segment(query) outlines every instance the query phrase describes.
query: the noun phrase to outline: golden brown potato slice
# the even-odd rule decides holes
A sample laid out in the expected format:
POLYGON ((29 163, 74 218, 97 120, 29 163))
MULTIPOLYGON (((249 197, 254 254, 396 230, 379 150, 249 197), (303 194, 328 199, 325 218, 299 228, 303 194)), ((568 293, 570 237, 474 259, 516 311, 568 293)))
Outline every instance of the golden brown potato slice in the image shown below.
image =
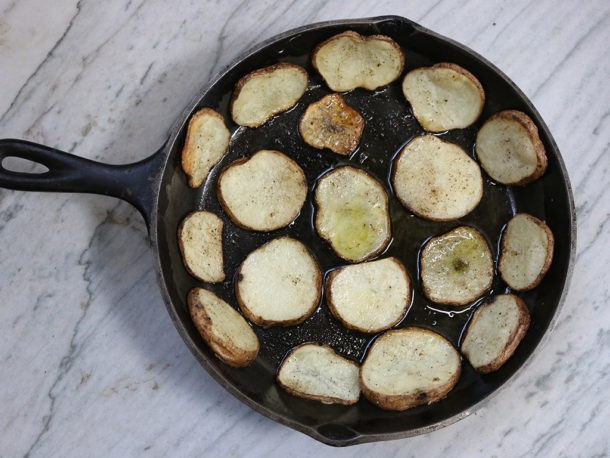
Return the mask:
POLYGON ((307 193, 307 184, 305 174, 297 163, 279 151, 269 150, 260 150, 249 158, 241 159, 234 162, 222 171, 218 179, 217 192, 220 203, 233 222, 246 229, 260 231, 270 231, 286 226, 297 217, 304 203, 307 193))
POLYGON ((243 317, 228 304, 213 293, 202 288, 194 288, 189 293, 187 298, 190 314, 197 329, 202 337, 219 359, 232 367, 243 367, 248 365, 256 358, 259 348, 259 342, 257 336, 243 317))
POLYGON ((508 223, 502 236, 501 251, 499 262, 499 271, 504 281, 514 290, 520 291, 531 290, 538 285, 548 270, 552 261, 554 246, 554 237, 548 226, 543 222, 529 214, 522 213, 514 216, 508 223))
POLYGON ((530 323, 530 316, 526 305, 520 298, 512 294, 495 296, 492 302, 481 305, 474 314, 468 326, 461 348, 462 352, 477 371, 483 373, 488 373, 497 370, 510 358, 525 335, 530 323))
POLYGON ((299 324, 312 314, 320 301, 322 286, 322 276, 318 265, 306 246, 297 240, 285 237, 275 239, 250 253, 239 268, 236 275, 235 288, 236 294, 241 310, 248 319, 259 326, 272 326, 277 325, 286 326, 299 324))
POLYGON ((334 316, 346 327, 367 333, 375 333, 389 328, 396 324, 404 317, 411 299, 411 293, 410 280, 405 268, 396 258, 392 257, 375 261, 342 267, 331 272, 326 278, 326 292, 328 305, 334 316))
POLYGON ((402 87, 404 95, 411 105, 415 117, 424 129, 431 132, 440 132, 453 129, 468 127, 476 121, 482 112, 485 100, 485 94, 483 88, 477 78, 465 69, 453 63, 439 63, 429 67, 423 67, 412 70, 405 76, 402 87))
POLYGON ((189 273, 202 281, 211 283, 220 282, 225 279, 222 245, 222 232, 224 223, 221 218, 213 213, 205 211, 196 211, 187 215, 181 223, 178 230, 178 242, 184 264, 189 273))
POLYGON ((493 260, 487 241, 476 229, 466 226, 461 226, 444 234, 430 239, 421 251, 420 262, 422 286, 426 297, 435 302, 451 305, 463 305, 473 301, 481 296, 490 289, 493 278, 493 260))
POLYGON ((360 378, 362 392, 367 399, 383 409, 392 410, 405 410, 419 405, 433 403, 443 398, 456 385, 461 373, 461 362, 460 355, 450 342, 435 332, 415 327, 388 331, 375 340, 369 350, 361 367, 360 378))
POLYGON ((355 362, 336 354, 329 346, 316 343, 305 343, 293 349, 283 361, 277 376, 278 383, 287 391, 297 396, 320 401, 327 404, 334 403, 348 405, 356 403, 360 397, 359 376, 359 365, 355 362))
POLYGON ((320 178, 317 184, 314 197, 316 205, 315 226, 318 235, 328 242, 337 255, 351 262, 360 262, 370 258, 381 252, 388 245, 391 235, 387 193, 381 184, 364 171, 350 166, 343 166, 330 171, 320 178))
POLYGON ((182 152, 181 164, 184 171, 189 178, 188 183, 191 188, 198 188, 204 183, 212 167, 217 164, 222 157, 227 152, 230 140, 230 133, 225 124, 222 115, 209 108, 203 108, 195 113, 191 118, 188 125, 185 142, 182 152))
POLYGON ((476 138, 476 154, 483 168, 491 178, 500 183, 508 185, 525 185, 537 179, 545 173, 547 166, 547 159, 545 149, 540 139, 536 125, 525 113, 513 110, 507 110, 495 114, 485 122, 479 131, 476 138))
POLYGON ((408 209, 422 218, 437 221, 447 221, 457 219, 471 212, 479 203, 483 195, 483 181, 479 165, 460 147, 429 134, 417 137, 407 144, 396 158, 392 175, 393 188, 400 202, 408 209))
POLYGON ((305 142, 317 149, 327 148, 338 154, 348 155, 355 151, 358 146, 364 126, 364 119, 356 110, 348 106, 340 94, 329 94, 317 102, 310 104, 299 122, 299 131, 305 142))
POLYGON ((308 75, 305 69, 297 65, 289 63, 280 63, 256 70, 246 75, 239 80, 234 90, 230 107, 233 120, 238 125, 250 127, 257 127, 263 124, 274 116, 289 109, 297 103, 307 89, 308 81, 308 75))
POLYGON ((404 64, 404 56, 401 49, 396 42, 389 37, 381 35, 363 36, 353 31, 347 31, 332 37, 318 45, 312 53, 312 65, 321 75, 327 84, 333 91, 340 92, 349 91, 358 87, 373 90, 390 83, 400 77, 404 64))

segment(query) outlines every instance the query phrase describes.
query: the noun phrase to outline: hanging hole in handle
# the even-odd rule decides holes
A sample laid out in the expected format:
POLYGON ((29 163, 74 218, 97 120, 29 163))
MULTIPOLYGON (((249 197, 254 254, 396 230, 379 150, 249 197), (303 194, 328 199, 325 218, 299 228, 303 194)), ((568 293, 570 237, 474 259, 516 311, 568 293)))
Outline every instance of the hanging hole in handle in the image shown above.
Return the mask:
POLYGON ((15 156, 8 156, 3 158, 1 162, 1 166, 4 170, 17 173, 28 174, 41 174, 49 172, 49 168, 42 164, 30 160, 15 156))

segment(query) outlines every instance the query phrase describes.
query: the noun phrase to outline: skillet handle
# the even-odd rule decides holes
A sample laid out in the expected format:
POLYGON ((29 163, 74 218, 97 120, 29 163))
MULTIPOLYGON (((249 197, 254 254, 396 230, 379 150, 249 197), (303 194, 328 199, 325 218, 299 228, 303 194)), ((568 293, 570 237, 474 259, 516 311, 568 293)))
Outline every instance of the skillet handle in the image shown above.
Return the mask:
POLYGON ((157 178, 161 174, 164 156, 161 150, 141 161, 132 164, 122 165, 105 164, 80 157, 46 146, 22 140, 8 139, 0 139, 0 187, 16 190, 54 192, 81 192, 113 196, 129 202, 140 212, 149 227, 154 206, 157 178), (44 165, 48 170, 41 173, 18 172, 7 169, 3 162, 7 157, 16 157, 44 165))

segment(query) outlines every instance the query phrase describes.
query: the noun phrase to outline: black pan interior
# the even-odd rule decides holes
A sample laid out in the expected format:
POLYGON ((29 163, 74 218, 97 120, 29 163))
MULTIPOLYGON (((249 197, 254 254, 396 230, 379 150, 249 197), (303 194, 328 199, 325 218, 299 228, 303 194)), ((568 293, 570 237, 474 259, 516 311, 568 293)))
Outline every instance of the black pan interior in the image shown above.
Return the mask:
MULTIPOLYGON (((157 219, 158 248, 162 273, 171 301, 169 311, 185 341, 209 372, 230 391, 251 406, 274 419, 331 444, 338 445, 412 435, 455 420, 506 382, 531 355, 550 324, 560 300, 568 272, 572 241, 572 211, 569 187, 556 146, 535 109, 513 84, 477 56, 459 45, 415 27, 408 21, 393 17, 375 20, 349 21, 312 26, 282 37, 246 57, 231 68, 203 94, 191 113, 202 107, 210 107, 222 113, 233 134, 229 152, 211 174, 204 187, 194 190, 188 187, 180 166, 180 154, 184 139, 184 127, 178 134, 171 148, 162 180, 157 219), (253 249, 278 236, 289 235, 305 242, 311 248, 324 273, 345 263, 313 232, 311 191, 320 175, 331 168, 347 163, 367 170, 385 186, 390 198, 393 241, 382 256, 395 256, 403 262, 411 277, 414 290, 412 303, 404 319, 397 327, 413 325, 435 330, 459 347, 461 333, 479 302, 458 308, 431 303, 423 297, 419 283, 417 259, 420 248, 427 239, 463 224, 476 227, 486 235, 495 257, 503 225, 517 212, 527 212, 545 220, 555 234, 556 241, 554 262, 542 283, 533 291, 519 294, 525 301, 532 315, 531 327, 514 356, 497 372, 483 376, 476 373, 464 358, 462 375, 454 390, 443 401, 401 412, 383 411, 363 399, 351 407, 325 405, 291 396, 278 388, 274 380, 277 368, 285 355, 292 347, 306 341, 324 342, 343 355, 360 361, 374 336, 347 330, 332 317, 323 298, 316 312, 301 325, 285 328, 254 328, 261 342, 261 351, 254 365, 244 369, 233 369, 219 362, 203 342, 191 322, 186 303, 186 295, 191 288, 203 285, 188 274, 183 266, 176 239, 177 226, 189 212, 198 209, 212 210, 225 220, 224 249, 227 282, 206 286, 237 308, 232 280, 237 267, 253 249), (365 127, 359 148, 350 158, 308 147, 300 137, 297 128, 298 121, 308 104, 331 92, 309 62, 310 53, 317 43, 344 30, 354 30, 362 34, 382 34, 390 36, 402 46, 406 58, 405 71, 442 61, 454 62, 468 69, 481 81, 487 96, 483 113, 478 122, 470 128, 442 133, 440 137, 460 145, 473 155, 475 133, 486 118, 503 109, 517 109, 528 113, 537 124, 549 158, 548 172, 541 179, 526 187, 514 188, 495 184, 486 177, 483 201, 472 213, 457 221, 443 223, 426 221, 414 216, 399 204, 393 195, 389 180, 393 158, 405 143, 422 132, 400 90, 401 78, 386 88, 373 92, 358 89, 344 94, 345 101, 365 117, 365 127), (291 157, 305 170, 311 193, 301 213, 290 227, 268 233, 255 233, 238 228, 221 209, 215 193, 218 172, 236 159, 250 155, 260 149, 277 149, 291 157), (232 123, 228 105, 235 82, 249 71, 277 62, 293 62, 306 67, 310 77, 309 89, 296 106, 257 129, 241 128, 232 123)), ((496 274, 491 294, 510 291, 496 274)))

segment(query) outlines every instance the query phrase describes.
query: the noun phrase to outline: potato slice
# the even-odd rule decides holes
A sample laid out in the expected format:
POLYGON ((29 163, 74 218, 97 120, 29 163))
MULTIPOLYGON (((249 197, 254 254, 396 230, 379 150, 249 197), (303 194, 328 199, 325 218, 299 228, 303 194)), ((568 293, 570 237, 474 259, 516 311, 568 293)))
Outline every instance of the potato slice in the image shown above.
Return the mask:
POLYGON ((436 332, 414 327, 388 331, 375 340, 369 350, 361 367, 360 378, 362 392, 367 399, 381 408, 391 410, 405 410, 419 405, 433 403, 443 398, 456 385, 461 373, 461 362, 460 355, 450 342, 436 332))
POLYGON ((500 183, 508 185, 525 185, 534 181, 545 173, 547 166, 547 158, 544 146, 540 139, 536 125, 525 113, 513 110, 507 110, 495 114, 485 122, 479 131, 476 138, 476 154, 483 168, 491 178, 500 183))
POLYGON ((389 37, 381 35, 363 36, 353 31, 347 31, 332 37, 318 45, 312 53, 312 65, 321 75, 327 84, 333 91, 340 92, 349 91, 358 87, 373 90, 390 83, 400 77, 404 64, 404 56, 401 49, 397 43, 389 37))
POLYGON ((552 261, 554 246, 554 237, 548 226, 543 222, 529 214, 522 213, 516 215, 509 221, 502 236, 501 251, 499 262, 499 271, 504 281, 514 290, 520 291, 531 290, 538 285, 548 270, 552 261))
POLYGON ((273 240, 250 253, 239 268, 236 275, 235 288, 237 300, 244 315, 255 324, 266 327, 276 325, 287 326, 301 323, 314 312, 320 301, 322 286, 322 276, 316 261, 305 245, 298 241, 287 237, 282 237, 273 240))
POLYGON ((182 168, 188 177, 188 185, 193 188, 198 188, 204 183, 212 167, 217 164, 223 155, 227 152, 230 140, 230 133, 225 124, 223 116, 210 108, 204 108, 194 113, 189 122, 181 159, 182 168))
POLYGON ((238 125, 250 127, 257 127, 263 124, 274 116, 287 110, 294 106, 306 91, 308 83, 308 75, 305 69, 300 66, 290 63, 280 63, 256 70, 244 76, 237 82, 231 99, 230 108, 233 120, 238 125))
POLYGON ((422 285, 425 295, 434 302, 451 305, 463 305, 473 301, 481 296, 490 289, 493 278, 493 259, 487 241, 476 229, 466 226, 461 226, 443 234, 432 238, 425 244, 420 256, 420 264, 422 285))
POLYGON ((411 291, 410 280, 405 268, 395 257, 354 265, 342 267, 331 272, 326 278, 326 288, 327 302, 332 313, 345 327, 367 333, 375 333, 389 328, 396 324, 404 317, 411 299, 411 291))
POLYGON ((430 134, 417 137, 408 143, 396 158, 392 175, 392 184, 397 197, 404 206, 418 216, 435 221, 447 221, 460 218, 471 212, 479 203, 483 195, 483 181, 481 171, 477 163, 459 146, 442 140, 430 134))
POLYGON ((304 172, 296 162, 278 151, 270 150, 260 150, 250 157, 235 161, 221 172, 218 181, 218 198, 223 208, 235 224, 246 229, 260 231, 270 231, 286 226, 295 219, 301 210, 307 194, 307 184, 304 172))
POLYGON ((277 375, 277 380, 282 388, 294 395, 323 402, 327 404, 334 403, 348 405, 356 403, 360 397, 359 376, 359 365, 355 362, 341 356, 328 346, 315 343, 306 343, 294 348, 283 361, 277 375))
POLYGON ((213 293, 202 288, 194 288, 189 293, 187 298, 190 314, 197 329, 204 340, 210 347, 217 357, 227 364, 234 367, 245 367, 255 360, 259 349, 259 339, 243 317, 228 304, 213 293))
POLYGON ((343 166, 330 171, 321 177, 317 184, 314 197, 316 205, 315 226, 318 235, 328 242, 337 255, 351 262, 360 262, 374 256, 382 251, 388 244, 391 236, 387 194, 382 185, 364 171, 350 166, 343 166))
POLYGON ((224 223, 221 218, 213 213, 205 211, 195 211, 186 216, 181 223, 178 230, 178 242, 184 264, 189 273, 202 281, 211 283, 220 282, 225 279, 222 245, 222 232, 224 223))
POLYGON ((299 123, 299 131, 305 142, 317 149, 327 148, 338 154, 347 155, 351 154, 358 146, 364 126, 364 119, 356 110, 348 106, 340 94, 329 94, 317 102, 311 104, 306 110, 299 123))
POLYGON ((471 364, 478 372, 485 373, 496 371, 510 358, 525 335, 530 323, 530 316, 526 305, 520 298, 512 294, 495 296, 492 302, 481 305, 474 314, 469 324, 461 346, 461 350, 471 364))
POLYGON ((440 132, 448 130, 468 127, 476 121, 481 114, 485 100, 485 94, 483 88, 477 78, 465 69, 455 64, 442 62, 429 67, 418 68, 411 71, 404 78, 402 88, 407 101, 411 104, 414 115, 422 127, 429 132, 440 132))

